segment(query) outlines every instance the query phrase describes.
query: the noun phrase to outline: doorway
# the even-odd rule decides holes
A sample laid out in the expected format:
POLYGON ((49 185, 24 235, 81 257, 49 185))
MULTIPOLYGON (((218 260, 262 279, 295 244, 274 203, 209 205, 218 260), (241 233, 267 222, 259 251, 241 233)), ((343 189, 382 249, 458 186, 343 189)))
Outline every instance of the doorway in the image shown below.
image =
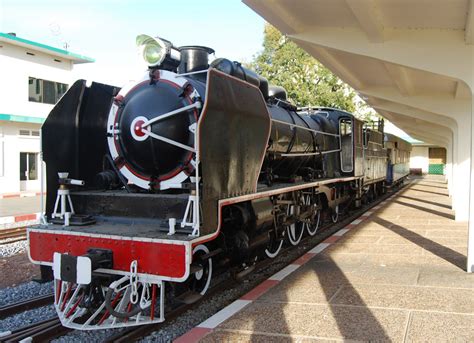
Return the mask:
POLYGON ((341 168, 342 172, 346 173, 350 173, 354 171, 353 160, 353 141, 352 118, 343 118, 339 120, 339 128, 340 150, 340 156, 341 168))
POLYGON ((429 148, 429 164, 428 173, 431 174, 440 175, 444 175, 445 171, 446 157, 446 149, 442 148, 429 148))
POLYGON ((20 152, 20 191, 35 190, 38 188, 38 159, 39 155, 38 153, 24 152, 20 152))

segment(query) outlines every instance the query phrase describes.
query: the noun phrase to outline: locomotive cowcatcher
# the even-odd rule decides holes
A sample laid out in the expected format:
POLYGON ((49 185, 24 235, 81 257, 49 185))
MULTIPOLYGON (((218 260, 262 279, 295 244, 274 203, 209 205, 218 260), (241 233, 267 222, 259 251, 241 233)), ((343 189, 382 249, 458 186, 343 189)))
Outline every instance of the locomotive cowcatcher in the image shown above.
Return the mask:
POLYGON ((52 267, 55 281, 55 307, 63 325, 77 329, 99 329, 161 322, 165 320, 165 310, 181 303, 191 303, 205 295, 213 279, 218 273, 229 272, 238 279, 250 273, 259 258, 272 258, 278 255, 285 240, 294 246, 300 242, 304 233, 315 235, 323 219, 337 221, 340 213, 351 207, 357 207, 384 191, 387 172, 387 152, 384 146, 383 122, 369 128, 348 112, 330 108, 297 108, 288 101, 283 87, 269 86, 266 79, 230 60, 218 58, 209 65, 210 48, 195 46, 177 47, 165 40, 140 34, 136 42, 149 69, 141 79, 121 89, 105 84, 77 81, 57 103, 42 126, 42 149, 47 171, 47 197, 42 224, 28 228, 29 256, 34 263, 52 267))

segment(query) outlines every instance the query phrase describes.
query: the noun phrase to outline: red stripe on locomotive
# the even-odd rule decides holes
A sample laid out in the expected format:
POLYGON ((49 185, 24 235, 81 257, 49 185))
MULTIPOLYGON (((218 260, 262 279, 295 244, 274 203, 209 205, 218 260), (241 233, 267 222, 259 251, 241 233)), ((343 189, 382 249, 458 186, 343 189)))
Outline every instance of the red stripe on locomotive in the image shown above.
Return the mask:
POLYGON ((93 248, 109 249, 113 251, 113 269, 128 272, 130 269, 130 264, 133 260, 137 260, 139 273, 149 274, 163 276, 173 278, 180 278, 184 277, 186 270, 186 249, 185 245, 172 244, 127 240, 113 239, 101 237, 89 237, 74 235, 47 233, 32 231, 29 232, 30 250, 30 255, 32 260, 40 262, 52 262, 54 252, 70 254, 74 256, 80 256, 86 254, 88 249, 93 248))

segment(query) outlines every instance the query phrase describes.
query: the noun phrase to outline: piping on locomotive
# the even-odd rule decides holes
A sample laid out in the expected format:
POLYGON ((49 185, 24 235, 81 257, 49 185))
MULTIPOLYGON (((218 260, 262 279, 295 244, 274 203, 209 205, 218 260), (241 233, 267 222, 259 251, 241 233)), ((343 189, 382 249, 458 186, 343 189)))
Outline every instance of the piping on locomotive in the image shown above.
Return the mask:
POLYGON ((337 222, 340 213, 351 207, 358 207, 384 191, 388 180, 392 183, 402 182, 408 173, 406 157, 410 149, 410 144, 390 143, 391 155, 403 147, 403 159, 392 159, 388 170, 382 121, 370 128, 346 111, 329 108, 297 108, 288 101, 283 87, 269 86, 267 80, 235 62, 221 58, 208 62, 212 49, 199 46, 176 47, 162 39, 139 35, 137 43, 149 68, 140 80, 121 89, 109 85, 77 81, 57 103, 42 126, 42 148, 47 170, 47 191, 45 215, 41 224, 28 229, 29 256, 34 263, 52 267, 55 281, 55 308, 64 326, 87 330, 157 323, 165 320, 165 309, 176 304, 193 302, 205 295, 214 276, 223 271, 230 272, 238 279, 252 272, 256 259, 277 256, 285 240, 296 246, 304 234, 315 235, 324 217, 337 222), (387 170, 397 171, 387 177, 387 170))

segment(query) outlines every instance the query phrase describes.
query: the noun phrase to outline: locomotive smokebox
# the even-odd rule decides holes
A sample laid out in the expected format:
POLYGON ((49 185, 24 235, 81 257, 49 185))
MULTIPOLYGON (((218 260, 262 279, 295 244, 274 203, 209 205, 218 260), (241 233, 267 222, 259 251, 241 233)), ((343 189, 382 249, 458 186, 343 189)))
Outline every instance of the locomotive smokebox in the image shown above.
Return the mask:
POLYGON ((194 72, 208 69, 209 65, 209 55, 215 52, 210 48, 202 46, 183 46, 178 49, 181 55, 181 61, 178 70, 179 74, 194 72))

